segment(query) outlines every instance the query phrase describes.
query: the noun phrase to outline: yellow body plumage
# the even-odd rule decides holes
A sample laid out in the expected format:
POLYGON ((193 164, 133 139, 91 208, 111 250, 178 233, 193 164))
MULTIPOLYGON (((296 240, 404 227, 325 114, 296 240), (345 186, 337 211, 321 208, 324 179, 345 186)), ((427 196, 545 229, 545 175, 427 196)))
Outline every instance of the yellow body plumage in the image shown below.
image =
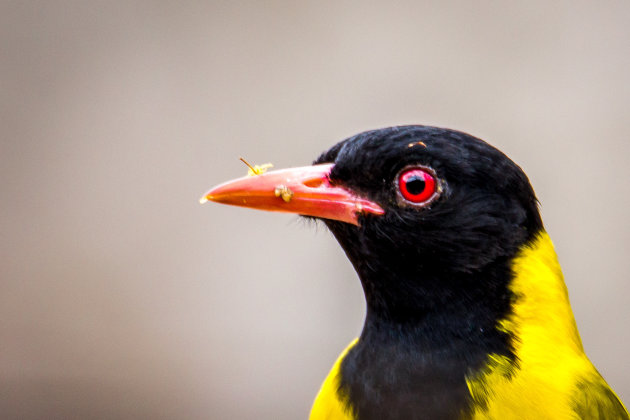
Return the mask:
MULTIPOLYGON (((479 371, 473 372, 465 379, 471 396, 472 405, 465 417, 477 420, 496 419, 618 419, 628 418, 627 411, 585 355, 569 302, 567 291, 553 245, 548 235, 543 231, 529 244, 523 248, 512 262, 513 278, 509 285, 516 298, 513 304, 511 314, 505 319, 499 321, 496 328, 513 336, 517 367, 504 356, 489 354, 486 366, 479 371)), ((331 419, 354 419, 350 403, 340 392, 340 367, 345 355, 358 342, 357 338, 340 355, 318 393, 311 412, 310 420, 331 419)))

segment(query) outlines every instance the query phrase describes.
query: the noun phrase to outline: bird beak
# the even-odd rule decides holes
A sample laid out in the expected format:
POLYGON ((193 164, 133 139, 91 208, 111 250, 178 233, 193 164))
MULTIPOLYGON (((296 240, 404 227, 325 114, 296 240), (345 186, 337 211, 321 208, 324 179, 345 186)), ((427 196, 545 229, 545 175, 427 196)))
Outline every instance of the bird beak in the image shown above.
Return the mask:
POLYGON ((334 163, 278 170, 236 179, 219 185, 211 189, 200 200, 201 204, 209 201, 269 211, 286 212, 345 222, 359 226, 358 217, 362 214, 383 215, 384 211, 378 204, 360 197, 348 190, 330 183, 329 175, 334 163))

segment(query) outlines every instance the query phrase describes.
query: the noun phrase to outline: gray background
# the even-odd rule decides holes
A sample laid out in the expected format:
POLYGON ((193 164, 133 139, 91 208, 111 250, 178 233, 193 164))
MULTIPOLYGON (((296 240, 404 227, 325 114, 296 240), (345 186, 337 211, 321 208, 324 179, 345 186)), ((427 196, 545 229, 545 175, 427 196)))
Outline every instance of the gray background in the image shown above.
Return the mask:
POLYGON ((337 140, 367 129, 406 123, 423 123, 465 130, 498 146, 526 170, 540 198, 545 225, 555 241, 586 350, 599 369, 627 403, 630 395, 629 214, 630 1, 418 2, 270 2, 4 1, 0 4, 0 236, 0 410, 5 418, 130 418, 305 419, 315 393, 337 354, 360 330, 365 310, 360 286, 348 262, 329 233, 293 217, 196 202, 209 186, 246 173, 237 156, 282 167, 307 164, 337 140))

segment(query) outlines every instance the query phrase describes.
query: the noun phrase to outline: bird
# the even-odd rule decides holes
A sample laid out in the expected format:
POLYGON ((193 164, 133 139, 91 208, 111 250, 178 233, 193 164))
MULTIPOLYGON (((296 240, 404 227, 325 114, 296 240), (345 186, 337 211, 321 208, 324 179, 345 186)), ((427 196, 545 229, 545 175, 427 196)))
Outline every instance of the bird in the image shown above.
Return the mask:
POLYGON ((311 408, 310 419, 629 419, 628 411, 585 354, 552 241, 543 226, 537 198, 524 171, 497 148, 465 132, 419 124, 366 131, 343 140, 320 155, 311 165, 256 173, 212 187, 200 200, 294 214, 323 222, 336 238, 359 276, 366 302, 366 314, 361 334, 344 349, 323 382, 311 408))

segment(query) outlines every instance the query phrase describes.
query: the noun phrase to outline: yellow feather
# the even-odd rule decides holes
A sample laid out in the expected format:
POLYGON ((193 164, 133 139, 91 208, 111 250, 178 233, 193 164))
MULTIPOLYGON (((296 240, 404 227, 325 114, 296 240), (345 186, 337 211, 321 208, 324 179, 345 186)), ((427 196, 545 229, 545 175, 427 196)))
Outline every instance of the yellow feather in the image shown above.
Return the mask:
MULTIPOLYGON (((498 323, 497 328, 510 334, 515 338, 514 349, 517 360, 517 367, 505 356, 490 354, 485 368, 468 376, 466 380, 472 399, 472 419, 477 420, 528 419, 607 419, 628 418, 627 411, 585 355, 569 302, 567 291, 552 242, 544 231, 514 259, 512 267, 514 274, 510 287, 516 298, 511 315, 498 323)), ((340 355, 321 387, 311 411, 310 420, 351 420, 355 418, 343 396, 339 392, 339 378, 341 362, 351 348, 358 342, 356 338, 340 355)))
MULTIPOLYGON (((498 328, 515 336, 516 369, 504 356, 490 355, 485 370, 466 379, 474 404, 474 420, 523 418, 532 419, 576 419, 581 417, 575 412, 576 407, 587 408, 580 405, 584 393, 590 393, 589 402, 600 406, 615 405, 610 399, 616 397, 585 355, 569 302, 567 291, 553 245, 548 235, 542 232, 531 245, 523 249, 513 262, 513 271, 515 275, 510 287, 516 298, 511 315, 499 323, 498 328)), ((609 413, 610 418, 618 418, 615 411, 609 413)), ((623 410, 620 404, 616 406, 623 410)))
POLYGON ((322 385, 316 397, 310 413, 310 420, 351 420, 355 419, 346 403, 340 399, 341 397, 338 392, 339 388, 339 382, 340 366, 343 359, 352 347, 358 342, 358 338, 351 342, 339 356, 322 385))

